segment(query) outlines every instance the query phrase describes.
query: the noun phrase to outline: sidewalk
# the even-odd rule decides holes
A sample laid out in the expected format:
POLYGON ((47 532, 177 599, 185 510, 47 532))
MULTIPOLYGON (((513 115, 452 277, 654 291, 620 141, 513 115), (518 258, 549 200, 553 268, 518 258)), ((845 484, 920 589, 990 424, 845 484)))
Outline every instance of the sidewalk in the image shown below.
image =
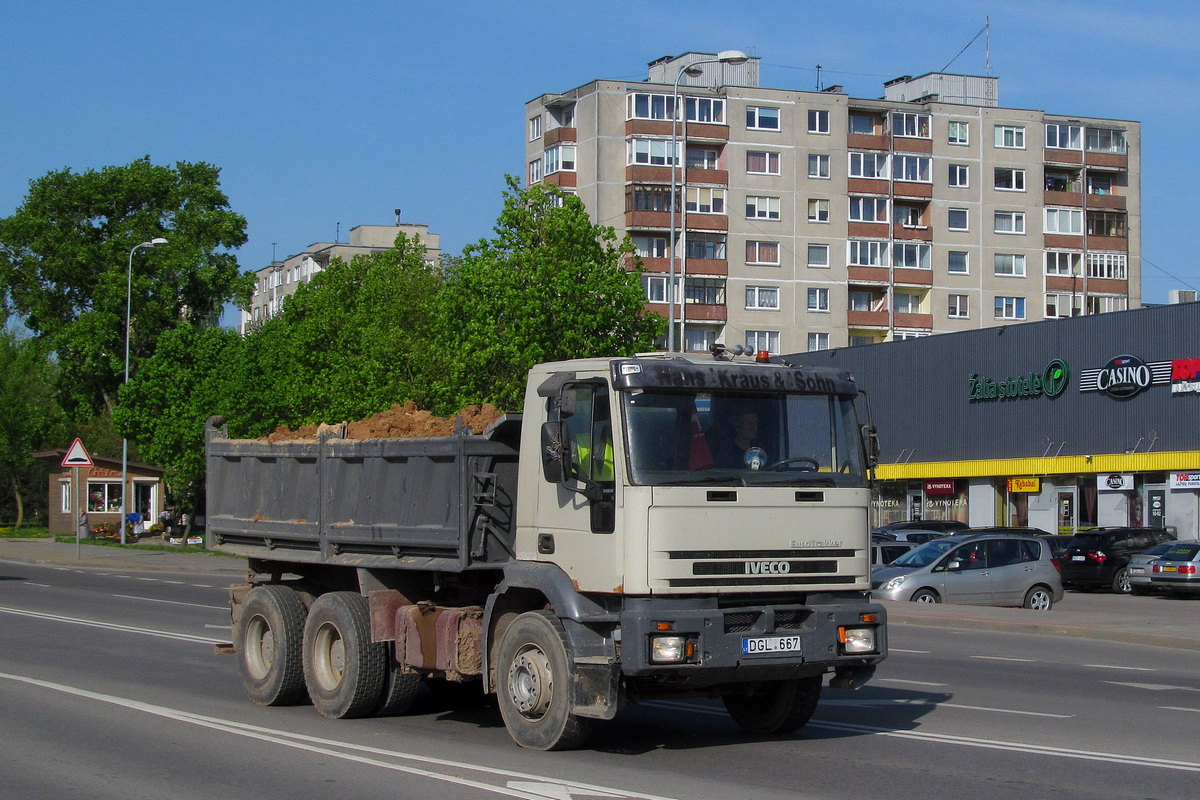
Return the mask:
POLYGON ((244 579, 247 569, 245 559, 202 553, 187 553, 87 544, 59 543, 49 538, 36 539, 0 538, 0 560, 49 565, 139 571, 160 571, 226 575, 244 579))
MULTIPOLYGON (((1100 593, 1070 592, 1048 613, 1023 609, 881 601, 887 610, 890 626, 915 625, 1045 635, 1111 641, 1200 651, 1200 599, 1157 596, 1137 597, 1100 593)), ((118 570, 198 573, 228 576, 231 582, 244 579, 247 568, 244 559, 198 553, 176 553, 164 551, 55 542, 50 539, 0 539, 0 560, 61 566, 118 570)))

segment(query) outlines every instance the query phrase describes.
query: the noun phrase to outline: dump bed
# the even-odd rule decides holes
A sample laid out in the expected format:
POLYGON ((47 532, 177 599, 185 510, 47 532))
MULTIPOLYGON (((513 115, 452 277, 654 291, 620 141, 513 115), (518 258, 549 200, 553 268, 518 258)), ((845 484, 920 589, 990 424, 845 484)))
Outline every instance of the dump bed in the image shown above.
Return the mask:
POLYGON ((434 438, 345 439, 340 426, 323 429, 317 439, 277 442, 229 439, 219 416, 210 420, 207 429, 207 531, 209 548, 242 556, 285 562, 332 564, 369 568, 428 569, 454 572, 499 566, 512 558, 515 536, 515 512, 520 415, 506 415, 478 436, 467 430, 453 436, 434 438))

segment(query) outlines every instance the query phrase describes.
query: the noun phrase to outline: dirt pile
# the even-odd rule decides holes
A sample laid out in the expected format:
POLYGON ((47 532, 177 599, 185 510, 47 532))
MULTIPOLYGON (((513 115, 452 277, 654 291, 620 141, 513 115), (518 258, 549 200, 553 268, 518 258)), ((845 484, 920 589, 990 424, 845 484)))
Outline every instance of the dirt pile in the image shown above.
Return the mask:
MULTIPOLYGON (((455 420, 459 419, 476 434, 482 434, 486 427, 501 417, 503 413, 492 404, 485 404, 481 407, 470 406, 461 410, 453 418, 440 418, 427 411, 420 409, 410 400, 402 406, 397 404, 386 410, 363 420, 344 423, 346 439, 443 437, 453 435, 455 427, 455 420)), ((316 439, 323 428, 335 427, 323 424, 304 425, 294 431, 282 425, 264 439, 272 443, 283 441, 306 439, 316 439)))

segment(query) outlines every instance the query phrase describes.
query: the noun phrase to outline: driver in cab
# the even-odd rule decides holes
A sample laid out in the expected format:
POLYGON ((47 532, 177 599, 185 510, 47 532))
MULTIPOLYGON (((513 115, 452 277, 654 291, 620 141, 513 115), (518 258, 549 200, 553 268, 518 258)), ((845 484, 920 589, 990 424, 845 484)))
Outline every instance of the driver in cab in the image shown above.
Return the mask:
POLYGON ((726 430, 720 432, 711 448, 714 462, 718 467, 744 469, 748 467, 757 469, 767 463, 766 452, 759 438, 759 418, 757 412, 750 410, 742 410, 737 413, 726 430))

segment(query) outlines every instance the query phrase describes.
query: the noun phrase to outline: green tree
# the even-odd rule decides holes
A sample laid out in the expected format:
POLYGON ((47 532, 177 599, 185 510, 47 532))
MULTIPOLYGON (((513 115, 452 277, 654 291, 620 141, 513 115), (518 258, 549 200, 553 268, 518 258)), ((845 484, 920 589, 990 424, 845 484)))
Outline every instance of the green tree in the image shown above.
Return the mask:
POLYGON ((156 341, 164 332, 180 326, 214 324, 225 301, 247 302, 254 277, 240 274, 236 258, 229 250, 246 242, 245 219, 232 211, 219 185, 219 169, 209 164, 179 162, 173 167, 151 165, 148 156, 130 164, 77 173, 65 168, 32 181, 25 201, 12 216, 0 220, 0 305, 20 315, 25 325, 54 350, 61 368, 58 387, 61 406, 74 416, 85 419, 106 405, 111 411, 124 374, 127 285, 131 250, 139 243, 164 236, 169 244, 133 255, 132 268, 130 361, 133 365, 154 352, 156 341))
POLYGON ((46 465, 36 461, 30 456, 33 451, 54 446, 61 446, 65 436, 64 418, 54 401, 53 385, 56 369, 44 348, 33 340, 20 338, 10 330, 0 331, 0 484, 12 503, 0 503, 0 507, 10 509, 18 527, 23 521, 27 505, 44 510, 46 497, 46 465))
POLYGON ((628 239, 618 245, 613 229, 592 224, 581 201, 551 186, 536 185, 523 190, 510 175, 494 237, 467 248, 462 258, 448 261, 445 288, 439 293, 436 354, 443 360, 435 393, 437 410, 446 413, 488 400, 505 409, 520 409, 526 372, 536 363, 572 358, 624 355, 651 348, 665 326, 664 318, 644 311, 645 298, 640 281, 640 268, 628 239), (632 272, 625 268, 632 259, 639 267, 632 272))

